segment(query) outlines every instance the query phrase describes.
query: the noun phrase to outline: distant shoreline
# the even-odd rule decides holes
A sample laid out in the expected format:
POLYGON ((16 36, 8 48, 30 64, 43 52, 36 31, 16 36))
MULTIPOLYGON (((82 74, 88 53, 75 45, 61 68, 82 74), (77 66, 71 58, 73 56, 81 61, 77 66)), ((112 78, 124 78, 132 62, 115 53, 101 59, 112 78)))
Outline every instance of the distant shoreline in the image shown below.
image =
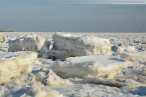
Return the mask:
POLYGON ((0 32, 15 32, 12 30, 0 30, 0 32))

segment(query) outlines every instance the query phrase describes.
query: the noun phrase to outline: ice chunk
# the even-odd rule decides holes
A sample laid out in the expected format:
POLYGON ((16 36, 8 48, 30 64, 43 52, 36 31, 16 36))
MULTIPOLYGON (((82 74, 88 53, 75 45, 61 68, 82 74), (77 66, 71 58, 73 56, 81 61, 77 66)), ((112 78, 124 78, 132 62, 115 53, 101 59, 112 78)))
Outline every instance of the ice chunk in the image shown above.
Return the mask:
POLYGON ((137 65, 137 64, 133 64, 135 65, 133 66, 138 65, 135 67, 131 66, 131 68, 127 68, 121 72, 120 77, 124 79, 131 79, 138 82, 145 84, 146 84, 146 66, 141 64, 137 65))
POLYGON ((138 52, 134 51, 136 52, 125 52, 119 53, 120 57, 128 60, 136 62, 136 61, 145 62, 146 62, 146 51, 138 52))
POLYGON ((61 51, 63 51, 66 53, 62 54, 65 56, 60 56, 65 58, 68 57, 77 56, 81 56, 95 54, 111 54, 111 45, 109 40, 108 39, 100 38, 92 36, 78 36, 65 33, 55 33, 53 36, 54 45, 54 49, 61 51))
POLYGON ((1 31, 0 33, 0 42, 3 42, 3 38, 1 36, 1 31))
POLYGON ((18 87, 18 86, 13 87, 15 88, 9 89, 8 89, 2 86, 2 88, 0 85, 0 97, 63 97, 63 95, 59 94, 59 92, 48 87, 43 86, 41 85, 37 82, 33 83, 31 86, 30 84, 25 86, 23 85, 18 87))
POLYGON ((50 89, 51 88, 45 87, 31 87, 33 88, 29 89, 28 93, 29 92, 30 95, 31 93, 33 97, 63 97, 63 95, 59 94, 58 91, 50 89))
POLYGON ((20 75, 20 74, 27 73, 31 72, 32 68, 32 66, 34 63, 37 57, 37 53, 31 52, 10 52, 6 53, 0 53, 0 68, 1 66, 0 71, 0 84, 2 84, 8 81, 13 77, 16 77, 20 75))
POLYGON ((25 73, 27 74, 23 74, 18 77, 19 78, 14 78, 11 80, 5 83, 4 86, 9 89, 11 89, 17 86, 20 86, 18 87, 30 84, 35 83, 35 76, 31 73, 25 73))
POLYGON ((97 84, 101 84, 110 86, 115 87, 120 87, 124 86, 124 83, 122 83, 113 79, 107 79, 93 76, 87 76, 85 77, 84 77, 83 81, 88 83, 97 84))
POLYGON ((84 82, 95 84, 101 84, 110 86, 115 87, 120 87, 127 86, 131 88, 132 88, 140 86, 146 86, 145 84, 141 83, 131 79, 120 80, 118 79, 105 79, 97 77, 91 76, 86 76, 85 78, 84 76, 84 80, 83 78, 84 82))
POLYGON ((4 52, 8 51, 8 46, 9 48, 8 43, 0 43, 0 53, 1 51, 4 52))
POLYGON ((8 48, 8 46, 9 48, 8 43, 0 43, 0 48, 8 48))
POLYGON ((14 40, 9 43, 9 51, 15 52, 16 51, 39 51, 44 48, 42 47, 45 47, 45 39, 42 37, 34 35, 26 35, 25 37, 21 37, 18 39, 14 40))
POLYGON ((112 49, 114 52, 120 52, 118 53, 123 52, 127 52, 136 51, 136 50, 135 46, 130 46, 122 44, 117 45, 119 46, 113 46, 112 49))
POLYGON ((72 84, 69 80, 65 79, 63 79, 58 76, 50 69, 49 68, 49 72, 46 76, 45 72, 40 72, 36 74, 36 80, 41 82, 45 84, 50 86, 55 85, 72 85, 72 84))
POLYGON ((1 36, 0 38, 0 42, 3 42, 3 38, 1 36))
POLYGON ((125 83, 126 85, 132 88, 140 86, 146 86, 145 84, 141 83, 131 79, 127 79, 125 83))
POLYGON ((107 78, 109 79, 114 78, 115 75, 119 73, 122 69, 128 67, 131 63, 131 62, 121 59, 117 57, 112 56, 108 55, 98 54, 97 55, 93 55, 77 57, 73 57, 67 58, 65 62, 54 62, 54 63, 53 67, 55 72, 59 75, 65 77, 73 77, 71 76, 79 77, 83 77, 88 75, 101 77, 103 78, 107 78))
POLYGON ((0 86, 0 97, 8 97, 9 94, 10 96, 10 91, 6 88, 2 86, 0 86))

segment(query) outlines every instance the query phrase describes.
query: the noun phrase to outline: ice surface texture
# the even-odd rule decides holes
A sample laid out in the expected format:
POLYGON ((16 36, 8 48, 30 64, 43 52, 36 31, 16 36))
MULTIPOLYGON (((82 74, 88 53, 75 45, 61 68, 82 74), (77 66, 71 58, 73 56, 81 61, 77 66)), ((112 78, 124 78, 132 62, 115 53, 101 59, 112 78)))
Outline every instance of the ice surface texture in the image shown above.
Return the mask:
POLYGON ((114 78, 115 75, 119 73, 122 69, 128 67, 131 63, 131 62, 115 57, 108 55, 104 55, 99 54, 95 55, 91 55, 87 56, 75 57, 67 58, 65 62, 54 62, 53 68, 54 66, 54 71, 59 75, 63 76, 64 77, 82 77, 90 75, 92 76, 96 76, 104 78, 108 78, 109 79, 114 78))
POLYGON ((32 68, 32 66, 34 63, 37 57, 37 53, 27 52, 17 52, 11 53, 12 52, 8 53, 0 53, 1 58, 0 59, 0 84, 2 84, 8 81, 13 77, 16 77, 20 75, 21 74, 31 72, 32 68))

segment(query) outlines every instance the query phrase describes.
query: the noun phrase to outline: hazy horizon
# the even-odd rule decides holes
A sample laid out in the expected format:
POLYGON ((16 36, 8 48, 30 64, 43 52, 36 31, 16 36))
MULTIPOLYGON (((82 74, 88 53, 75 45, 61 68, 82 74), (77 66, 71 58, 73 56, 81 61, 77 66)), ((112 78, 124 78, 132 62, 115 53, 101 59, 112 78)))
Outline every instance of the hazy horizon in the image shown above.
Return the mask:
MULTIPOLYGON (((0 10, 1 14, 0 19, 0 29, 3 30, 8 29, 13 30, 17 32, 60 32, 58 31, 67 32, 137 32, 135 31, 139 30, 142 32, 146 32, 146 6, 145 4, 139 5, 141 4, 131 5, 109 4, 73 4, 75 3, 66 4, 67 1, 59 2, 59 4, 57 0, 54 1, 50 0, 51 1, 44 0, 36 0, 35 2, 32 0, 21 1, 17 0, 11 1, 6 0, 4 1, 0 1, 0 10), (50 3, 52 1, 56 3, 50 3)), ((74 0, 69 0, 72 1, 74 0)))

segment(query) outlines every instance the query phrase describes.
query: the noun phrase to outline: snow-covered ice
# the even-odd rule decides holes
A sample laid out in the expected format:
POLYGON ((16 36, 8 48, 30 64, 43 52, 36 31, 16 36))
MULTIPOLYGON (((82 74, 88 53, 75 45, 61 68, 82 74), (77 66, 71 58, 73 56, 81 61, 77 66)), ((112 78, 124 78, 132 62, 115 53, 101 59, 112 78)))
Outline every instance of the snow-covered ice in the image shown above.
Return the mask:
POLYGON ((54 62, 53 68, 54 66, 54 71, 59 75, 66 77, 83 77, 88 75, 101 77, 104 78, 110 78, 108 79, 114 78, 115 75, 119 73, 122 69, 128 67, 131 63, 131 62, 115 57, 109 55, 97 54, 98 55, 93 55, 77 57, 73 57, 67 58, 65 62, 54 62))

